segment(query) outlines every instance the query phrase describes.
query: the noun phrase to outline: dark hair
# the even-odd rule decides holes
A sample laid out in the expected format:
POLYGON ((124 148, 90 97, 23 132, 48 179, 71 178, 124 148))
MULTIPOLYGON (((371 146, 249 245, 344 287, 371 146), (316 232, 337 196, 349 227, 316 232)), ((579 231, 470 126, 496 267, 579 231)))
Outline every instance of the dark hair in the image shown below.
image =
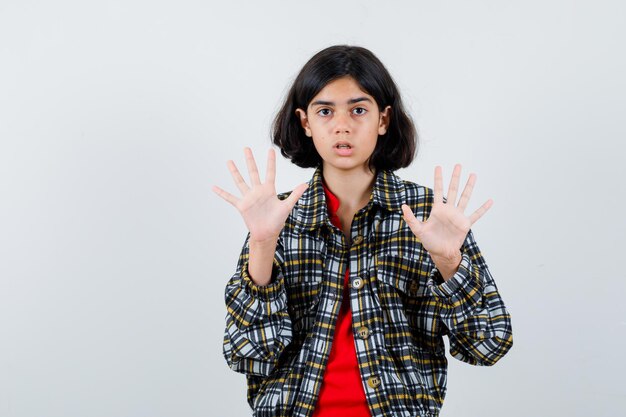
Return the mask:
POLYGON ((359 46, 335 45, 319 51, 304 65, 287 94, 284 103, 274 119, 272 131, 273 143, 279 147, 282 155, 298 166, 305 168, 316 167, 322 163, 322 159, 316 150, 312 140, 306 136, 295 110, 299 108, 306 110, 312 99, 330 82, 346 76, 352 77, 362 90, 374 98, 381 112, 389 105, 391 112, 388 129, 385 135, 380 135, 377 144, 369 161, 369 168, 373 171, 377 169, 394 170, 409 166, 417 153, 418 141, 415 126, 405 110, 397 87, 391 76, 380 60, 369 50, 359 46))

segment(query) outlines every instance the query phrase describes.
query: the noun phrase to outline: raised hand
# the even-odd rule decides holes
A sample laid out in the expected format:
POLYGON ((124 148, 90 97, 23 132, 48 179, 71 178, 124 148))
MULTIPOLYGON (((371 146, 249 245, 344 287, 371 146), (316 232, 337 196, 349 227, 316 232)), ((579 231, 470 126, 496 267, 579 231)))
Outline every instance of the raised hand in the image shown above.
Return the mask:
POLYGON ((461 259, 460 249, 471 227, 493 204, 493 200, 489 199, 473 213, 468 217, 464 214, 476 180, 476 175, 471 173, 457 205, 456 202, 461 168, 461 164, 455 164, 445 204, 443 200, 442 171, 440 165, 435 168, 434 200, 429 218, 423 222, 417 219, 407 205, 402 205, 404 218, 411 230, 429 253, 445 279, 450 278, 456 270, 461 259))
POLYGON ((251 149, 247 146, 244 150, 251 184, 250 186, 245 182, 233 161, 229 160, 227 164, 235 183, 243 195, 240 199, 215 185, 211 188, 215 193, 235 207, 240 213, 250 233, 250 241, 263 242, 274 239, 274 243, 279 235, 291 210, 308 186, 306 183, 298 185, 285 200, 278 199, 275 187, 275 153, 273 149, 269 149, 268 154, 265 182, 261 183, 258 170, 251 149))

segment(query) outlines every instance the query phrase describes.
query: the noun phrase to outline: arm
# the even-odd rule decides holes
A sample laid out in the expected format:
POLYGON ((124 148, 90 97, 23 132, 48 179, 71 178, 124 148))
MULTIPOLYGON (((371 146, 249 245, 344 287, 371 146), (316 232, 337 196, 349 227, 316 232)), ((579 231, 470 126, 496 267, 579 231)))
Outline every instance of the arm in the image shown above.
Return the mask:
POLYGON ((245 375, 268 376, 276 365, 281 353, 292 340, 291 323, 287 308, 287 299, 281 267, 284 263, 284 250, 278 238, 291 211, 308 186, 305 182, 291 191, 277 196, 275 186, 275 152, 269 149, 265 182, 262 183, 251 149, 246 146, 245 153, 251 184, 246 183, 232 160, 227 162, 230 172, 243 197, 239 198, 216 186, 212 190, 236 208, 240 213, 249 231, 240 254, 236 270, 226 286, 225 297, 227 311, 223 350, 224 356, 230 368, 245 375))
POLYGON ((431 275, 434 281, 441 284, 431 286, 431 293, 440 303, 440 318, 449 331, 450 349, 452 356, 462 361, 476 365, 493 365, 510 350, 513 343, 510 316, 498 292, 496 285, 470 230, 461 249, 462 259, 457 271, 452 278, 444 282, 437 268, 434 268, 431 275))
POLYGON ((471 227, 493 204, 493 200, 489 199, 470 216, 464 214, 476 180, 476 175, 471 173, 457 204, 457 197, 461 168, 461 164, 456 164, 453 172, 447 197, 443 197, 442 171, 440 166, 435 167, 435 183, 432 204, 427 221, 423 222, 416 218, 407 204, 402 205, 405 219, 410 228, 434 261, 443 268, 443 276, 435 265, 430 278, 430 292, 439 302, 440 309, 439 315, 449 334, 451 354, 460 360, 479 365, 493 365, 512 347, 512 335, 510 317, 499 295, 496 286, 472 234, 471 227), (459 260, 459 249, 461 254, 460 264, 456 265, 459 260))
POLYGON ((225 291, 225 300, 227 311, 223 350, 224 357, 232 370, 249 375, 268 376, 277 363, 279 356, 292 339, 291 322, 287 309, 287 298, 281 266, 283 262, 283 246, 278 242, 274 255, 270 282, 266 285, 257 285, 252 279, 249 272, 249 243, 250 235, 248 234, 239 258, 236 271, 227 283, 225 291))

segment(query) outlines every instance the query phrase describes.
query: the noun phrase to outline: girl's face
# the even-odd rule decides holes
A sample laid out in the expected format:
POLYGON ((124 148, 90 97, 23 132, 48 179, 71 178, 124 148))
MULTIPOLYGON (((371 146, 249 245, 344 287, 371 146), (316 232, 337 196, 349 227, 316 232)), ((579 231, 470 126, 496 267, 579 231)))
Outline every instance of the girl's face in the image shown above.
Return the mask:
POLYGON ((390 106, 386 107, 383 112, 379 112, 377 104, 373 97, 363 91, 354 79, 346 76, 335 80, 327 84, 311 101, 306 110, 298 108, 296 111, 307 136, 312 138, 315 148, 323 160, 323 168, 331 167, 345 171, 354 171, 361 170, 369 172, 367 163, 376 146, 378 136, 386 133, 389 122, 390 106))

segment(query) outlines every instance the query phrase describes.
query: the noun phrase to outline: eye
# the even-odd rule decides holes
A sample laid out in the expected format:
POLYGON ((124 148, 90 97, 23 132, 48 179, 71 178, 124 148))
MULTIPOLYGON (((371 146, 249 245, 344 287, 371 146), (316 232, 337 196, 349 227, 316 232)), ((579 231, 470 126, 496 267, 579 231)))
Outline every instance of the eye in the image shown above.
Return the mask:
POLYGON ((363 115, 367 113, 367 109, 366 109, 362 107, 358 107, 354 109, 353 108, 353 113, 357 115, 363 115))
POLYGON ((331 114, 331 110, 327 108, 323 108, 317 111, 317 113, 321 116, 325 117, 331 114))

